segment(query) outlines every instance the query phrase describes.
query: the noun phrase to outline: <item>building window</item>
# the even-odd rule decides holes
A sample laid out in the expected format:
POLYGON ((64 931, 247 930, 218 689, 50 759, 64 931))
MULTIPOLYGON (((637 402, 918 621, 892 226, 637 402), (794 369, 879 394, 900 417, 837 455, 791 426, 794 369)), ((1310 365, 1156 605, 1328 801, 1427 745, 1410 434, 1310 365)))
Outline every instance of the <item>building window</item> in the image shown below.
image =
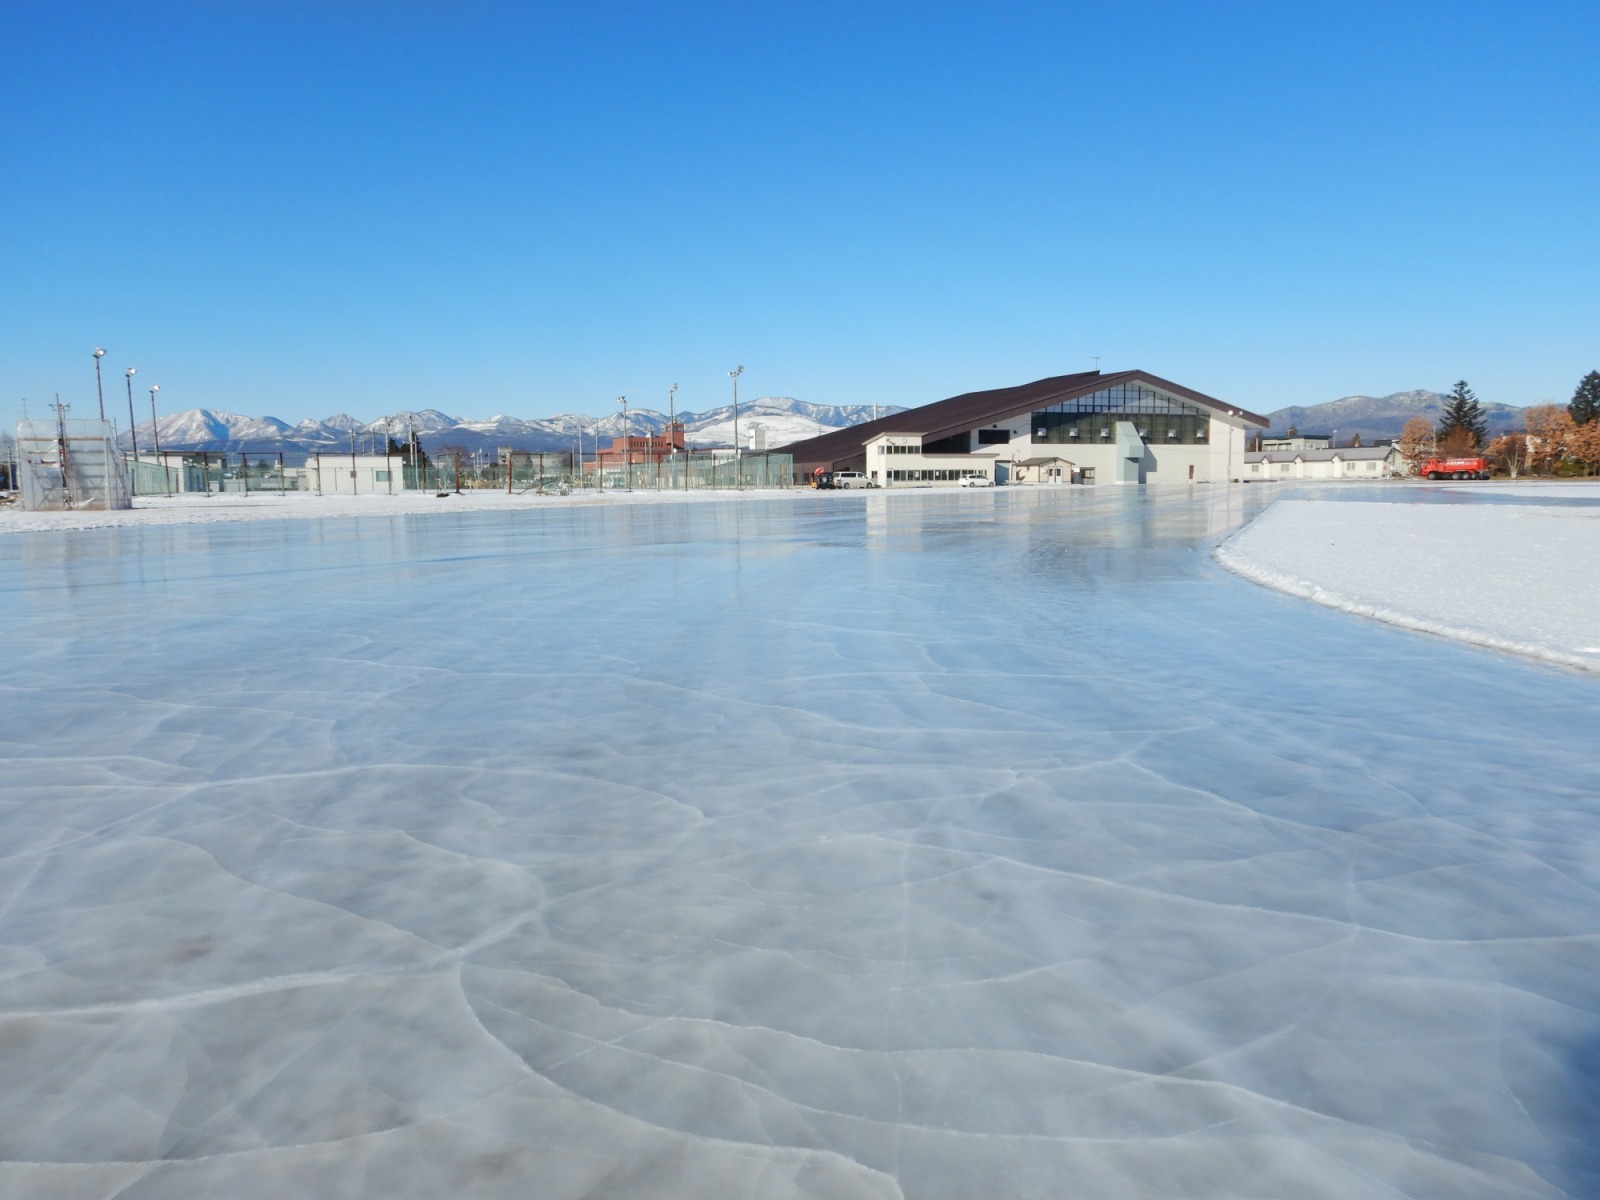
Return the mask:
POLYGON ((1144 439, 1181 444, 1201 444, 1207 440, 1211 410, 1142 385, 1117 385, 1034 412, 1032 419, 1035 443, 1046 443, 1111 441, 1114 422, 1124 420, 1134 423, 1144 439))
POLYGON ((985 445, 1008 444, 1011 436, 1011 431, 1007 429, 979 429, 977 433, 977 440, 979 445, 985 445))

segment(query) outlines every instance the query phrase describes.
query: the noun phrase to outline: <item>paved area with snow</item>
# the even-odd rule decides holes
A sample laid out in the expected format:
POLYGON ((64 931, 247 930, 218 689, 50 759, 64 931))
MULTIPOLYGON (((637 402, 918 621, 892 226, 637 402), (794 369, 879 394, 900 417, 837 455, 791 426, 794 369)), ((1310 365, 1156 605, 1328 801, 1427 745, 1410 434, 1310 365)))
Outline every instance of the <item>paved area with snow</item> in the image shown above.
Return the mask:
POLYGON ((1327 488, 1303 497, 1291 492, 1217 550, 1218 561, 1241 575, 1278 590, 1390 624, 1589 670, 1600 670, 1600 484, 1509 484, 1441 489, 1406 487, 1378 500, 1356 500, 1327 488))

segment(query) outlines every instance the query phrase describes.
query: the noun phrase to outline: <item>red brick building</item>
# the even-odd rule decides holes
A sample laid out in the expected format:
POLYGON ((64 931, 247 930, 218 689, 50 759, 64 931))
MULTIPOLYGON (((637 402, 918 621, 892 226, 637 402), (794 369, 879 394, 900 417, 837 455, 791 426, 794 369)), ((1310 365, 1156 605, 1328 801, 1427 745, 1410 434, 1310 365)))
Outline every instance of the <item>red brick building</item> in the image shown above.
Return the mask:
POLYGON ((684 427, 679 421, 660 431, 651 434, 612 438, 609 446, 597 450, 596 454, 599 470, 621 469, 628 464, 635 466, 657 464, 675 453, 685 453, 684 427))

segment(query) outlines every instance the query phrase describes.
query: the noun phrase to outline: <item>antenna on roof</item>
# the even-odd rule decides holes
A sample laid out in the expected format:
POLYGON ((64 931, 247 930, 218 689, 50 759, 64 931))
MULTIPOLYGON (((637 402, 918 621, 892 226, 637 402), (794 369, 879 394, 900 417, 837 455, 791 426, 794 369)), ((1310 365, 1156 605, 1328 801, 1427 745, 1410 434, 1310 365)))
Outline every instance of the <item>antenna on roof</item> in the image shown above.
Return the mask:
POLYGON ((1090 356, 1094 364, 1094 369, 1095 373, 1099 374, 1099 366, 1098 366, 1101 356, 1090 356))

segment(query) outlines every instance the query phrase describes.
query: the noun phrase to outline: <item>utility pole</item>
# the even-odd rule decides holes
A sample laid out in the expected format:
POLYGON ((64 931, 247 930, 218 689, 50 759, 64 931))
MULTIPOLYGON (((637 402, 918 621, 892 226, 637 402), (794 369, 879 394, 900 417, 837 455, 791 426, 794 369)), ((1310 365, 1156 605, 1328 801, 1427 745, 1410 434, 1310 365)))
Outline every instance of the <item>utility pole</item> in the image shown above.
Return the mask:
POLYGON ((166 493, 171 493, 171 484, 170 475, 160 447, 156 408, 156 393, 160 390, 159 385, 151 385, 149 390, 152 415, 152 434, 154 441, 154 451, 158 461, 162 462, 166 493))
POLYGON ((69 406, 60 402, 58 393, 54 407, 57 414, 59 467, 62 490, 63 502, 66 508, 72 508, 71 471, 69 457, 68 440, 65 428, 65 415, 69 406))

